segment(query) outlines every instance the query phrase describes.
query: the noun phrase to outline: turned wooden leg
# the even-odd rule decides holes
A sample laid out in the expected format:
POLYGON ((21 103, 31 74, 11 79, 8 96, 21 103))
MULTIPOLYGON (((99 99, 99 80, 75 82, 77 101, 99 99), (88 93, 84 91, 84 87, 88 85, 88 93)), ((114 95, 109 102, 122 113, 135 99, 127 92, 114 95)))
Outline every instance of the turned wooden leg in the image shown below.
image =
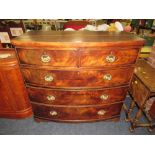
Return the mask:
POLYGON ((139 108, 137 113, 135 117, 133 122, 135 122, 135 123, 139 121, 139 119, 142 115, 142 111, 141 108, 139 108))
POLYGON ((135 117, 131 122, 131 125, 129 129, 130 133, 131 131, 132 133, 137 126, 137 121, 138 123, 140 116, 141 118, 142 112, 141 108, 140 110, 139 108, 138 111, 135 117))
POLYGON ((126 115, 125 121, 128 122, 131 120, 130 115, 132 112, 134 108, 135 104, 134 100, 132 100, 129 108, 126 115))

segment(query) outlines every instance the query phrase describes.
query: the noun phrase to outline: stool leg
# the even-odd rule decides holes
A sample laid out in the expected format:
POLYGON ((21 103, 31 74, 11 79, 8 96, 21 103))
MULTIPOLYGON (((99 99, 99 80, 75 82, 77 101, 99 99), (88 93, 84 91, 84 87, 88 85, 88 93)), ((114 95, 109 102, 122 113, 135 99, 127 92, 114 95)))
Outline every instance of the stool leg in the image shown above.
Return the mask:
POLYGON ((135 104, 134 100, 132 100, 128 111, 127 112, 127 113, 126 117, 127 116, 125 119, 126 122, 129 122, 131 120, 130 115, 132 112, 134 108, 135 104))
POLYGON ((131 133, 132 132, 134 131, 134 130, 137 126, 137 121, 138 123, 140 116, 141 118, 142 112, 143 111, 139 108, 137 113, 136 114, 135 118, 131 121, 131 125, 129 129, 131 133))

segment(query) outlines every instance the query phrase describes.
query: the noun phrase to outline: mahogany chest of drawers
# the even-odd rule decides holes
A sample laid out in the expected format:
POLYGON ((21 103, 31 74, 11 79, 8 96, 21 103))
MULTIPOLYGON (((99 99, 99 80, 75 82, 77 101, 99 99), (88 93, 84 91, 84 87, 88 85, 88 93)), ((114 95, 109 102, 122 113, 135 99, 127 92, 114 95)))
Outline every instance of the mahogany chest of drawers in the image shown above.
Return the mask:
POLYGON ((24 78, 28 93, 33 109, 35 119, 70 122, 83 122, 103 120, 119 120, 119 118, 123 102, 124 101, 133 72, 134 66, 138 56, 139 50, 144 43, 144 40, 139 38, 132 34, 126 33, 91 32, 68 32, 64 31, 58 32, 39 31, 37 32, 29 32, 12 40, 12 44, 15 45, 20 64, 21 71, 24 78))

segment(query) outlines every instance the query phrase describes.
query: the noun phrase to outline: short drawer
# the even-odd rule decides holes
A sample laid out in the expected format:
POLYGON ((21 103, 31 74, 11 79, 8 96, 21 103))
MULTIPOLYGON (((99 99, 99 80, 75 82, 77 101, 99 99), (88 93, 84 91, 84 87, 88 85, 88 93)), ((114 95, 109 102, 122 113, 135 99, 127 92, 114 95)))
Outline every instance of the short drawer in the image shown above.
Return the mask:
POLYGON ((91 121, 108 119, 112 118, 117 117, 121 114, 120 113, 122 107, 122 103, 117 103, 109 105, 88 106, 50 106, 41 105, 36 103, 32 103, 32 105, 33 111, 35 116, 38 117, 51 120, 60 121, 91 121))
POLYGON ((98 90, 64 90, 56 89, 58 90, 39 88, 31 87, 27 87, 28 93, 31 101, 34 102, 42 103, 50 105, 91 105, 106 104, 123 101, 125 98, 128 87, 123 87, 113 88, 98 90))
POLYGON ((52 66, 57 67, 65 67, 65 66, 69 67, 73 67, 77 65, 77 55, 76 57, 77 51, 72 49, 73 50, 52 50, 34 49, 17 49, 18 54, 19 58, 21 64, 36 65, 52 66))
POLYGON ((81 51, 81 66, 83 67, 87 67, 91 66, 98 67, 118 66, 123 65, 134 64, 136 61, 138 54, 138 49, 105 49, 98 50, 96 49, 87 49, 83 51, 81 51))
POLYGON ((92 88, 97 87, 103 87, 116 86, 128 84, 133 72, 133 67, 124 67, 122 68, 113 69, 105 70, 81 70, 77 71, 67 70, 48 70, 29 68, 22 68, 21 70, 25 79, 25 80, 28 84, 36 86, 51 87, 55 88, 55 87, 59 88, 74 87, 79 87, 77 88, 84 87, 92 88))

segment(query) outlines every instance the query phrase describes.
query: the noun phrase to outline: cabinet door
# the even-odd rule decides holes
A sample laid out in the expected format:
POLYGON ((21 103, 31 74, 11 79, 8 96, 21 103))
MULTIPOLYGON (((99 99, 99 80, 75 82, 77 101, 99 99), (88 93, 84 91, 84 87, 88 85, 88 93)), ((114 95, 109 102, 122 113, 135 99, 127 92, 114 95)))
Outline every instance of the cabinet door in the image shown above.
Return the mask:
POLYGON ((0 117, 13 118, 20 118, 30 116, 32 112, 31 111, 31 107, 29 102, 28 97, 21 74, 15 54, 14 50, 8 49, 1 49, 0 52, 0 117))

